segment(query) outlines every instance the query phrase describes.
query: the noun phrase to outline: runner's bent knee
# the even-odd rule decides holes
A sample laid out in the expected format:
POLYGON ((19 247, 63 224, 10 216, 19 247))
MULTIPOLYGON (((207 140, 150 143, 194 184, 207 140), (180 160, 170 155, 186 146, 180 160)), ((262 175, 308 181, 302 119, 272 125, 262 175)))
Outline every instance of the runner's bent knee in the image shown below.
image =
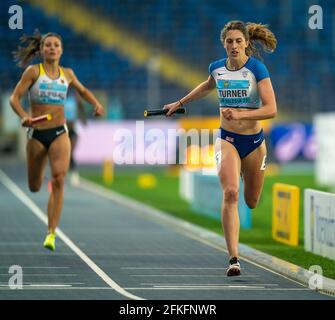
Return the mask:
POLYGON ((29 190, 32 192, 38 192, 40 190, 42 183, 43 182, 37 182, 33 181, 35 182, 29 182, 29 190))
POLYGON ((245 197, 245 201, 247 205, 250 209, 255 209, 257 207, 259 200, 259 198, 254 198, 256 197, 251 198, 245 197))

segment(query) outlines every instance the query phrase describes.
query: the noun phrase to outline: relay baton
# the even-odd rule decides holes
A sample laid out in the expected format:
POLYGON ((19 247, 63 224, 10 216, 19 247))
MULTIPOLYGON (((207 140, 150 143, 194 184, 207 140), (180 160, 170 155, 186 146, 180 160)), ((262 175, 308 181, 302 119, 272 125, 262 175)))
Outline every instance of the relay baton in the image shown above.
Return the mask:
POLYGON ((46 114, 44 115, 32 118, 32 124, 33 124, 43 121, 50 121, 52 118, 51 114, 46 114))
MULTIPOLYGON (((167 114, 169 110, 167 109, 153 109, 149 110, 145 110, 144 113, 144 117, 153 116, 161 115, 165 115, 167 114)), ((185 108, 179 108, 172 114, 176 113, 177 114, 183 114, 187 111, 186 110, 185 108)))

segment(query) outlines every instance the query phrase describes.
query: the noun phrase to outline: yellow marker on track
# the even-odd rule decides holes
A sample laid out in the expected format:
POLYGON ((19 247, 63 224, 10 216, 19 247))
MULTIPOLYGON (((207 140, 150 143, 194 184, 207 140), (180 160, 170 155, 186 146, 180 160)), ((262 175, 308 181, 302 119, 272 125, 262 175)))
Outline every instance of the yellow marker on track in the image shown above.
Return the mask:
POLYGON ((114 178, 114 164, 112 160, 108 159, 103 162, 103 180, 105 185, 112 185, 114 178))
POLYGON ((138 184, 140 188, 147 189, 154 188, 157 184, 157 180, 155 176, 151 174, 140 174, 137 180, 137 184, 138 184))

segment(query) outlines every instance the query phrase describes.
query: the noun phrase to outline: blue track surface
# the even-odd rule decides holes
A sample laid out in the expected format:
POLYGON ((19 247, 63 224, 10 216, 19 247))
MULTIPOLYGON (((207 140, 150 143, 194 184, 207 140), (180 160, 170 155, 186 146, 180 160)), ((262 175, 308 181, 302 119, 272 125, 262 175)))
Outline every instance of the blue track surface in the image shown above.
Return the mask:
MULTIPOLYGON (((66 193, 60 229, 81 252, 92 261, 94 265, 106 275, 105 279, 98 275, 83 259, 58 237, 56 252, 50 252, 43 248, 42 244, 46 231, 46 226, 20 198, 20 193, 8 190, 6 182, 0 172, 0 299, 106 299, 115 300, 136 298, 161 300, 198 299, 208 300, 253 299, 329 299, 332 298, 315 292, 283 277, 242 260, 242 273, 240 277, 226 278, 225 273, 227 257, 224 252, 181 234, 165 226, 133 214, 129 209, 97 195, 66 185, 66 193), (11 265, 20 265, 23 270, 23 290, 13 290, 7 285, 11 276, 8 272, 11 265), (109 279, 115 283, 119 290, 110 285, 109 279)), ((48 196, 46 182, 39 193, 31 194, 27 187, 24 165, 2 165, 1 170, 45 213, 48 196)))

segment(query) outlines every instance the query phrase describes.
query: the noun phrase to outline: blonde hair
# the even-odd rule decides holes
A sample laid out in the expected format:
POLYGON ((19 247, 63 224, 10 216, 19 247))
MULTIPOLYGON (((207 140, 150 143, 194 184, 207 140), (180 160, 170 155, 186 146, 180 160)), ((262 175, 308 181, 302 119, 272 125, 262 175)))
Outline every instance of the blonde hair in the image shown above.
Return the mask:
POLYGON ((47 33, 43 35, 37 30, 35 30, 33 35, 24 35, 20 37, 20 44, 18 47, 17 51, 13 52, 14 56, 14 60, 17 61, 17 65, 21 67, 25 67, 36 57, 40 56, 40 51, 44 44, 45 40, 49 37, 53 36, 58 38, 63 46, 62 38, 59 34, 51 32, 47 33), (24 45, 25 47, 20 46, 24 45))
POLYGON ((259 23, 253 23, 249 22, 245 24, 244 22, 240 21, 229 21, 224 27, 221 31, 220 40, 224 44, 226 37, 228 31, 233 30, 237 30, 241 31, 245 38, 245 40, 249 42, 248 46, 245 52, 247 56, 253 56, 260 57, 260 49, 255 45, 260 44, 263 50, 264 51, 272 53, 276 48, 277 44, 277 40, 274 34, 268 29, 268 25, 266 25, 259 23))

